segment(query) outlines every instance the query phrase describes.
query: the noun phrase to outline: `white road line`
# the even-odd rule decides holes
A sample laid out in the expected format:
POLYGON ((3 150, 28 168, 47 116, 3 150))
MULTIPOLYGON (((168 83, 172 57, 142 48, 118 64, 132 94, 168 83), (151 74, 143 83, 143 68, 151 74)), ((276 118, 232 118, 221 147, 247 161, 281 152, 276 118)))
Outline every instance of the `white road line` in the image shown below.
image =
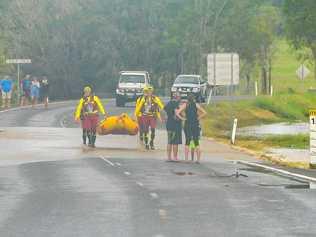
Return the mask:
POLYGON ((295 173, 294 173, 280 169, 275 168, 268 166, 255 163, 244 161, 239 161, 236 163, 238 163, 250 166, 257 167, 272 171, 273 172, 278 173, 282 175, 293 177, 307 181, 314 182, 316 182, 316 178, 311 177, 295 173))
POLYGON ((103 160, 113 167, 115 166, 114 163, 113 163, 104 157, 101 157, 99 158, 103 160))
POLYGON ((153 193, 150 193, 151 198, 154 199, 158 199, 159 197, 157 193, 151 192, 153 193))
POLYGON ((126 171, 123 173, 128 176, 132 175, 131 174, 130 172, 126 171))
MULTIPOLYGON (((15 107, 10 109, 2 110, 0 112, 1 113, 11 112, 25 109, 29 109, 32 108, 32 105, 27 105, 29 106, 23 106, 15 107)), ((74 102, 72 99, 71 101, 67 101, 53 102, 49 103, 49 105, 54 105, 65 104, 69 103, 74 102)), ((45 105, 43 104, 38 104, 34 106, 35 108, 39 107, 43 107, 45 105)))
POLYGON ((115 164, 120 167, 122 165, 118 162, 115 163, 115 164))
POLYGON ((144 184, 140 182, 136 182, 137 185, 141 187, 145 186, 144 185, 144 184))

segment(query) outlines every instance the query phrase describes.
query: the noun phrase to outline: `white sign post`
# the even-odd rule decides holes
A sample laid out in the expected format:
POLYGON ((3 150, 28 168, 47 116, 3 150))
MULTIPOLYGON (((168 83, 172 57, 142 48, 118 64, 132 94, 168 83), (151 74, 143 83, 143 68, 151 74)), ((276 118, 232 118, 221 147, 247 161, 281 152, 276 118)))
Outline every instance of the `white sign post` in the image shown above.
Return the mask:
POLYGON ((310 163, 311 167, 316 167, 316 109, 312 109, 314 110, 310 110, 309 114, 310 116, 310 163))
POLYGON ((232 144, 235 145, 236 137, 237 127, 238 123, 238 119, 235 118, 234 120, 232 132, 231 141, 232 144))
POLYGON ((19 104, 20 88, 20 64, 30 64, 32 63, 31 59, 7 59, 6 62, 6 64, 17 64, 17 77, 18 81, 17 90, 17 96, 18 102, 19 104))

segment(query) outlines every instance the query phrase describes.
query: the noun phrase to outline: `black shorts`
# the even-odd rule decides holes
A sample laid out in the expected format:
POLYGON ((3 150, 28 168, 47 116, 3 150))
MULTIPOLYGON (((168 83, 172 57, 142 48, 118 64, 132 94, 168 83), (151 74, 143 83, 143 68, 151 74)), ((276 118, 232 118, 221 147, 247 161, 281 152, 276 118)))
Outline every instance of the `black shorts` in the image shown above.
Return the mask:
POLYGON ((168 138, 168 144, 171 145, 177 145, 182 144, 182 131, 181 129, 179 130, 167 130, 168 138))
POLYGON ((200 144, 200 140, 201 128, 199 127, 185 127, 184 132, 185 132, 185 136, 186 142, 185 140, 185 145, 188 146, 190 145, 191 141, 193 141, 195 146, 198 147, 200 144))

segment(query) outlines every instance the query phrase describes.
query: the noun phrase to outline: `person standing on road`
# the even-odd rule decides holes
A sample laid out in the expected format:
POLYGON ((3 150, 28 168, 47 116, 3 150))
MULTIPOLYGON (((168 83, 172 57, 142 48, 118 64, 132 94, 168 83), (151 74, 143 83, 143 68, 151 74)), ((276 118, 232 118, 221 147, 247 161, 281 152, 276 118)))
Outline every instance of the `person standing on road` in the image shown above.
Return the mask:
POLYGON ((184 126, 184 130, 186 139, 185 146, 185 161, 188 161, 189 152, 191 148, 191 156, 193 162, 194 160, 194 154, 196 151, 197 159, 196 163, 199 163, 201 158, 200 141, 201 128, 200 127, 200 120, 207 114, 205 110, 197 103, 195 101, 194 94, 189 94, 187 102, 180 106, 180 108, 176 112, 177 117, 184 121, 185 121, 184 126), (185 116, 182 115, 184 112, 185 116))
POLYGON ((49 85, 48 80, 46 76, 43 76, 42 80, 41 81, 41 86, 40 91, 42 99, 43 99, 44 105, 46 109, 48 108, 49 98, 49 85))
POLYGON ((163 110, 164 106, 162 102, 158 96, 153 95, 153 87, 151 86, 147 86, 149 87, 145 88, 146 93, 144 95, 140 100, 137 105, 135 110, 135 114, 141 114, 141 121, 142 129, 144 136, 144 140, 145 146, 147 150, 151 149, 153 150, 155 149, 154 142, 157 123, 157 119, 161 120, 162 122, 161 118, 160 111, 163 110), (150 143, 148 137, 149 135, 149 128, 151 132, 150 143))
POLYGON ((76 109, 75 114, 75 119, 78 123, 81 119, 81 121, 83 132, 82 139, 83 137, 83 144, 86 145, 87 139, 88 138, 88 142, 89 147, 95 148, 96 136, 96 131, 99 120, 99 113, 101 113, 106 119, 105 114, 105 110, 99 98, 92 93, 92 88, 88 86, 84 88, 84 92, 83 96, 80 100, 76 109))
POLYGON ((30 99, 31 95, 30 97, 31 92, 30 94, 31 86, 31 79, 30 81, 31 76, 30 75, 26 75, 24 79, 22 80, 21 85, 22 90, 21 103, 20 105, 23 106, 27 105, 29 103, 30 99))
POLYGON ((182 142, 182 123, 180 119, 176 116, 176 110, 178 110, 180 105, 181 96, 178 92, 174 92, 171 96, 171 99, 164 108, 164 109, 167 114, 167 118, 166 125, 168 140, 167 149, 167 153, 168 161, 178 161, 178 146, 183 143, 182 142), (173 158, 172 160, 172 156, 173 154, 173 158))
POLYGON ((5 76, 3 80, 1 81, 1 85, 2 103, 2 107, 3 109, 12 107, 11 106, 11 100, 13 88, 13 83, 9 76, 5 76))
POLYGON ((40 94, 40 83, 37 78, 38 77, 33 77, 32 83, 31 84, 31 88, 30 90, 31 94, 32 106, 34 109, 35 105, 37 105, 40 94))

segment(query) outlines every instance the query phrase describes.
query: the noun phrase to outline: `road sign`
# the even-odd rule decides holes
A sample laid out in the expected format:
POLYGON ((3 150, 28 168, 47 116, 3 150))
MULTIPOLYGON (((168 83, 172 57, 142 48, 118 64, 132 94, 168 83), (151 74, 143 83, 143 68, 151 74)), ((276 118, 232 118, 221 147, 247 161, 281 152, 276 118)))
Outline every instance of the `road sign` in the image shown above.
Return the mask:
POLYGON ((299 79, 304 80, 310 73, 309 69, 304 65, 303 64, 297 69, 296 74, 297 75, 299 79))
POLYGON ((28 64, 32 63, 31 59, 7 59, 6 62, 8 64, 28 64))
POLYGON ((312 166, 316 166, 316 109, 312 109, 314 110, 310 110, 309 114, 310 116, 310 163, 312 166))
POLYGON ((240 66, 239 61, 239 55, 234 53, 224 53, 222 54, 209 54, 207 58, 208 79, 208 83, 213 86, 219 86, 238 85, 239 83, 240 66))

